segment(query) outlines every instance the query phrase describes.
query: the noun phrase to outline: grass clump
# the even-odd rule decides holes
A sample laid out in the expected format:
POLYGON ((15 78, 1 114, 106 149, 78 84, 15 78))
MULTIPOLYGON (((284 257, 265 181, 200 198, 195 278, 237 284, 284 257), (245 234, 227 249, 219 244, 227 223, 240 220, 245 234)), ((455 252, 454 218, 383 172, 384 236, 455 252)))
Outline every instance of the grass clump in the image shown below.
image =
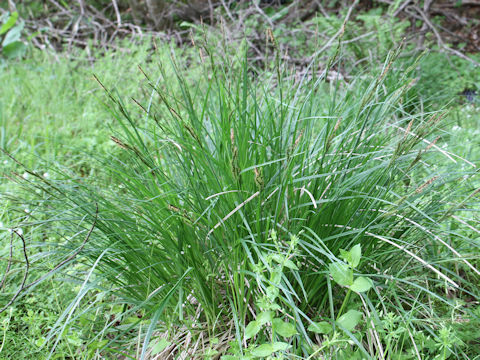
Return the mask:
POLYGON ((51 232, 59 230, 51 223, 60 222, 62 237, 77 235, 57 245, 56 257, 81 245, 80 234, 86 232, 96 218, 95 228, 80 257, 91 269, 77 296, 52 333, 61 336, 67 324, 82 317, 74 311, 89 289, 101 289, 105 293, 89 306, 100 308, 107 295, 113 294, 123 306, 122 313, 88 340, 99 354, 108 351, 128 352, 128 345, 116 343, 119 336, 148 318, 138 336, 141 350, 134 356, 141 358, 164 352, 206 359, 220 352, 224 359, 275 358, 295 357, 304 358, 383 358, 466 357, 479 350, 448 335, 452 325, 447 315, 453 307, 462 319, 475 319, 476 314, 465 306, 455 307, 455 298, 465 294, 478 300, 478 242, 464 232, 465 228, 453 215, 478 208, 478 193, 463 176, 467 170, 457 168, 463 161, 434 144, 442 113, 413 113, 405 95, 413 84, 412 67, 398 74, 392 53, 379 74, 346 82, 325 83, 328 69, 319 76, 297 78, 278 65, 275 76, 255 79, 256 71, 243 60, 231 67, 216 63, 214 54, 207 47, 203 77, 196 81, 184 76, 186 67, 173 60, 174 78, 161 65, 159 81, 147 79, 153 96, 140 106, 146 111, 140 120, 131 113, 119 95, 106 89, 119 130, 111 138, 125 153, 121 156, 98 155, 95 159, 112 180, 108 185, 85 181, 71 172, 60 176, 61 168, 52 168, 48 179, 31 171, 33 181, 23 184, 44 196, 30 207, 39 216, 20 224, 27 238, 34 231, 51 232), (169 332, 169 340, 157 340, 157 329, 167 326, 193 334, 209 333, 202 350, 169 332), (139 317, 138 321, 110 330, 133 314, 139 317), (447 165, 433 166, 440 153, 447 165))

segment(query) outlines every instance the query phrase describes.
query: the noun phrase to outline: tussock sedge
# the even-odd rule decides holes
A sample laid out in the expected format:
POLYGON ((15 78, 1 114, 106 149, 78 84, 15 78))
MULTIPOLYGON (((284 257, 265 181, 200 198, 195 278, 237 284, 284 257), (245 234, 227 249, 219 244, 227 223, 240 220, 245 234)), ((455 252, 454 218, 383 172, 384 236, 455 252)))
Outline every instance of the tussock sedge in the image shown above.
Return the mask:
MULTIPOLYGON (((35 176, 18 181, 39 196, 31 207, 38 217, 20 225, 27 240, 34 232, 57 233, 70 240, 58 243, 55 255, 58 259, 82 244, 83 237, 95 220, 95 228, 76 259, 91 266, 76 298, 49 336, 57 341, 68 323, 78 319, 84 311, 101 309, 101 299, 80 310, 79 304, 87 292, 100 291, 124 306, 120 315, 91 336, 91 342, 107 339, 98 351, 128 351, 121 337, 144 324, 136 336, 139 351, 131 356, 137 358, 154 358, 152 346, 162 336, 170 341, 161 350, 162 358, 203 358, 207 337, 220 336, 208 345, 223 354, 236 343, 238 353, 248 358, 260 357, 262 340, 274 347, 269 356, 296 358, 342 358, 341 352, 335 354, 336 335, 327 339, 311 326, 322 321, 347 337, 341 348, 364 358, 393 358, 391 354, 411 351, 414 359, 426 356, 417 335, 421 330, 438 339, 437 308, 455 307, 455 297, 464 294, 478 302, 478 253, 477 228, 464 214, 478 209, 478 195, 464 175, 476 172, 475 165, 437 146, 442 113, 423 113, 406 95, 412 88, 412 68, 399 71, 393 52, 377 75, 344 81, 325 81, 326 71, 299 79, 279 66, 272 76, 258 75, 245 59, 219 65, 209 48, 202 79, 190 79, 187 67, 175 61, 159 67, 159 80, 146 79, 152 93, 149 103, 140 105, 141 117, 128 111, 121 96, 104 85, 110 109, 121 130, 110 138, 121 148, 118 156, 92 156, 91 160, 111 181, 103 185, 58 167, 49 170, 50 177, 35 176), (276 318, 264 321, 278 325, 277 318, 295 327, 290 335, 278 330, 251 333, 254 322, 272 312, 276 318), (387 315, 396 318, 396 326, 405 330, 400 337, 388 337, 384 320, 387 315), (350 272, 363 281, 363 291, 358 291, 346 280, 339 280, 339 276, 350 272), (140 313, 136 323, 115 329, 114 323, 140 313), (362 315, 351 328, 344 320, 358 313, 362 315), (159 337, 158 329, 173 328, 159 337), (114 335, 106 338, 108 328, 114 335)), ((468 346, 449 346, 448 353, 460 358, 469 356, 468 346)), ((460 317, 470 317, 468 307, 456 308, 460 317)))

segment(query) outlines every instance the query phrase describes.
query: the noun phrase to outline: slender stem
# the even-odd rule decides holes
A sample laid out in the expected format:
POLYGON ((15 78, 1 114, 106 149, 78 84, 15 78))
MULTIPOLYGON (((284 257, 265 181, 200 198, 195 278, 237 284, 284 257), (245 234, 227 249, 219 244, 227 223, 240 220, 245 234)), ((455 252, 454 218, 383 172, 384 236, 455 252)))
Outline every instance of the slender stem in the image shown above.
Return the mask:
POLYGON ((352 291, 353 290, 349 289, 345 298, 337 315, 336 321, 337 320, 338 322, 338 320, 342 314, 343 311, 346 305, 348 304, 349 300, 352 291))

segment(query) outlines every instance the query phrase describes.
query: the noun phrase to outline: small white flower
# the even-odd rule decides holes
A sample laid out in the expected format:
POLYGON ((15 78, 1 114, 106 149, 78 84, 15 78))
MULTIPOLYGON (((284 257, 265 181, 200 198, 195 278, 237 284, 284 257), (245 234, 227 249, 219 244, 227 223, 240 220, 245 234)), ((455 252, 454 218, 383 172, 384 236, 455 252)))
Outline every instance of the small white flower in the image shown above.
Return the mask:
POLYGON ((30 212, 31 211, 27 208, 23 210, 25 211, 25 213, 29 214, 30 212))
POLYGON ((48 178, 49 177, 49 173, 47 172, 46 171, 43 175, 44 178, 48 178))
POLYGON ((8 160, 4 160, 3 163, 4 164, 8 164, 8 160))
POLYGON ((27 179, 29 175, 27 172, 24 172, 22 176, 24 179, 27 179))
POLYGON ((3 222, 0 222, 0 228, 3 228, 4 225, 3 222))
POLYGON ((461 130, 461 127, 457 125, 455 125, 454 127, 453 125, 452 131, 456 131, 461 130))
POLYGON ((183 255, 184 255, 184 251, 181 251, 180 254, 183 255))

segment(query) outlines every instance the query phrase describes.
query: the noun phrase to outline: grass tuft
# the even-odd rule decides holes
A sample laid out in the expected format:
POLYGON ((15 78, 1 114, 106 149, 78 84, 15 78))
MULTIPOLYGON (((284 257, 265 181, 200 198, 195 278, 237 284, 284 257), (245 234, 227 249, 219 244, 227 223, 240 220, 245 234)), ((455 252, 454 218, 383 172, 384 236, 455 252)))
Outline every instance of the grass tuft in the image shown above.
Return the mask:
MULTIPOLYGON (((419 346, 418 331, 427 331, 440 342, 443 338, 432 320, 442 316, 432 304, 455 308, 454 297, 464 293, 478 301, 478 241, 464 232, 461 215, 478 208, 478 192, 463 175, 475 173, 475 165, 435 145, 442 122, 441 112, 423 113, 409 101, 414 65, 398 74, 395 52, 389 55, 382 70, 375 76, 328 83, 323 75, 297 79, 279 66, 273 77, 253 79, 254 69, 243 59, 229 67, 215 61, 212 52, 205 49, 211 60, 204 63, 203 77, 194 81, 186 75, 189 69, 175 61, 159 68, 159 81, 147 80, 151 97, 140 106, 144 117, 136 117, 118 94, 104 85, 118 128, 111 138, 121 151, 92 157, 108 178, 108 185, 86 180, 57 166, 49 170, 50 178, 22 183, 41 195, 32 210, 39 215, 21 226, 49 233, 56 231, 53 222, 62 223, 61 234, 81 234, 96 220, 95 228, 81 255, 94 270, 96 286, 126 302, 123 316, 137 312, 152 320, 146 332, 138 335, 143 344, 140 358, 144 358, 158 322, 165 324, 183 324, 192 330, 199 324, 216 334, 230 332, 233 318, 239 351, 249 342, 252 354, 270 350, 261 344, 267 337, 276 351, 307 357, 327 356, 337 342, 340 350, 382 358, 396 352, 412 351, 427 356, 430 350, 419 346), (257 332, 251 337, 244 335, 265 311, 274 311, 273 332, 257 332), (322 321, 349 340, 334 339, 330 346, 308 327, 322 321), (389 337, 389 326, 406 329, 401 337, 389 337), (283 336, 288 346, 279 345, 283 336)), ((448 344, 448 351, 460 357, 466 355, 461 344, 448 344)), ((59 328, 72 321, 74 305, 62 318, 59 328)), ((75 236, 61 247, 71 250, 79 244, 75 236)), ((85 284, 76 301, 88 290, 85 284)), ((459 310, 465 317, 469 310, 465 308, 459 310)))

